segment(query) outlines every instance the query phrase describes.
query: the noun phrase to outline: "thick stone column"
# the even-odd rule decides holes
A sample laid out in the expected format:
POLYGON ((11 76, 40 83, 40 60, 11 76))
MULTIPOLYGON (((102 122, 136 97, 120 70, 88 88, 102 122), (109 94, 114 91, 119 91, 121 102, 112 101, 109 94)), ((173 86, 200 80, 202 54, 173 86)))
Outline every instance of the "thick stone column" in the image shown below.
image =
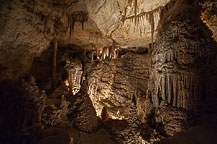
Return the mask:
POLYGON ((152 70, 151 74, 152 84, 152 101, 155 107, 158 107, 161 101, 166 101, 173 106, 178 108, 182 108, 188 110, 192 110, 196 108, 201 96, 200 89, 200 83, 202 82, 205 68, 208 61, 208 57, 212 54, 212 49, 210 45, 211 38, 209 31, 200 19, 199 14, 197 10, 197 6, 190 3, 190 2, 183 0, 178 0, 172 8, 163 17, 161 22, 162 26, 157 39, 155 46, 152 51, 152 70))

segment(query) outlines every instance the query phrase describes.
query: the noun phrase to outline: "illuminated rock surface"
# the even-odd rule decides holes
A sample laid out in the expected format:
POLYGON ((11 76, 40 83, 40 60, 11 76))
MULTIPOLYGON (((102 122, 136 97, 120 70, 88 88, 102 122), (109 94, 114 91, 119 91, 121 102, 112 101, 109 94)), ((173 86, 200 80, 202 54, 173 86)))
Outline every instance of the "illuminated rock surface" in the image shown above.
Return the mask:
POLYGON ((217 32, 217 3, 213 0, 204 1, 200 0, 98 0, 0 0, 0 131, 0 143, 7 144, 133 144, 177 144, 181 143, 192 144, 217 143, 216 127, 217 117, 217 68, 217 32))
POLYGON ((149 69, 150 68, 149 61, 149 56, 146 54, 141 54, 141 55, 129 53, 116 60, 106 60, 92 66, 91 65, 90 73, 87 77, 88 81, 88 89, 89 87, 88 93, 97 112, 97 115, 100 116, 104 106, 107 110, 108 114, 111 118, 118 119, 124 119, 128 117, 129 109, 132 103, 133 99, 137 99, 137 97, 141 97, 145 98, 146 93, 148 89, 149 69))

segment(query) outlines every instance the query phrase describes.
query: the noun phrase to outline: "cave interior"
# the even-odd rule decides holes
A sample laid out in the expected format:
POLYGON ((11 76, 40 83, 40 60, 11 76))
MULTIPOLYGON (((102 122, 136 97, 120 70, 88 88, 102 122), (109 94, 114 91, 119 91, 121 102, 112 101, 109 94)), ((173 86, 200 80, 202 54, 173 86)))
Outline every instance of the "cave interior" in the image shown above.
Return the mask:
POLYGON ((217 144, 217 14, 217 0, 211 0, 0 0, 0 144, 7 144, 206 144, 217 144))

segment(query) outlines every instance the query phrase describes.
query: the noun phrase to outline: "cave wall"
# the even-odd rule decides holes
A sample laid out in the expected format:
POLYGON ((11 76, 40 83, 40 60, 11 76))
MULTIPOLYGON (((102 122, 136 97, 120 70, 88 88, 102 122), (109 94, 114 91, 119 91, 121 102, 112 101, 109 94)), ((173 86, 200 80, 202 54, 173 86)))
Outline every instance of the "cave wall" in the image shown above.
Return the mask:
POLYGON ((16 79, 29 71, 31 67, 31 65, 35 56, 36 55, 40 54, 45 48, 46 50, 48 43, 49 45, 49 40, 46 39, 43 34, 38 31, 34 28, 34 25, 30 25, 28 22, 28 17, 30 17, 23 8, 21 3, 5 1, 1 1, 1 25, 0 30, 1 28, 0 34, 1 36, 0 41, 0 45, 1 49, 0 53, 1 79, 16 79))
POLYGON ((28 143, 32 143, 33 137, 37 136, 38 132, 43 126, 41 123, 42 113, 44 111, 45 103, 47 96, 44 90, 40 90, 35 82, 34 76, 29 78, 23 79, 17 83, 13 81, 1 81, 0 86, 1 84, 0 92, 1 98, 0 96, 1 105, 0 103, 1 108, 0 113, 0 135, 1 143, 24 143, 24 142, 28 143))
MULTIPOLYGON (((197 124, 198 117, 209 114, 212 125, 217 121, 213 117, 217 109, 217 93, 216 89, 217 75, 216 66, 217 62, 216 51, 217 46, 216 41, 215 14, 216 4, 211 1, 198 3, 194 1, 180 0, 176 1, 160 0, 153 1, 135 0, 88 1, 70 0, 59 1, 49 0, 44 1, 24 0, 17 0, 9 1, 1 0, 0 27, 0 80, 7 79, 17 80, 31 74, 35 77, 26 78, 20 83, 7 84, 3 82, 0 91, 1 95, 0 126, 3 140, 9 140, 13 136, 10 142, 19 141, 30 141, 34 138, 38 139, 34 143, 45 143, 57 137, 66 138, 66 143, 71 143, 74 137, 77 143, 84 143, 88 140, 94 143, 90 137, 102 136, 110 143, 152 143, 168 136, 172 136, 197 124), (57 56, 55 77, 53 77, 53 64, 54 42, 57 42, 57 56), (71 128, 76 133, 71 135, 66 131, 60 136, 64 128, 71 128)), ((102 143, 100 138, 96 143, 102 143)))

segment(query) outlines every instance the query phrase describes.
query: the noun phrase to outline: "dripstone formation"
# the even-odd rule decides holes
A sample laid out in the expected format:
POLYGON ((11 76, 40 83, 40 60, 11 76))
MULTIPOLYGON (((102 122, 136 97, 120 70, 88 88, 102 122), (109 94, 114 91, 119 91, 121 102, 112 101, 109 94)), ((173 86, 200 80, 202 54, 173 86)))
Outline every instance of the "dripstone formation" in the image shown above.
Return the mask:
POLYGON ((216 40, 217 24, 217 4, 215 0, 154 0, 150 1, 144 0, 44 0, 0 0, 0 6, 1 10, 0 15, 0 143, 5 144, 184 144, 202 144, 206 143, 213 144, 217 143, 217 69, 217 44, 216 40))
MULTIPOLYGON (((125 118, 129 116, 129 108, 132 103, 136 104, 135 100, 137 97, 141 97, 145 99, 148 88, 149 69, 150 67, 148 61, 148 55, 141 55, 130 53, 123 56, 119 59, 110 61, 111 60, 105 60, 99 63, 97 62, 91 66, 93 68, 88 71, 90 71, 87 76, 88 82, 88 93, 96 110, 98 116, 100 116, 104 106, 106 108, 108 113, 111 118, 120 119, 125 118)), ((90 67, 89 65, 86 66, 90 67)))
POLYGON ((196 14, 188 15, 186 11, 190 11, 194 9, 185 3, 179 3, 177 2, 174 7, 171 11, 178 9, 185 9, 185 11, 181 10, 176 12, 176 14, 171 13, 171 14, 166 16, 172 17, 169 21, 170 23, 164 24, 165 29, 160 32, 154 47, 152 51, 152 74, 153 86, 152 101, 154 102, 154 106, 158 107, 161 101, 164 100, 175 107, 190 110, 196 109, 198 103, 201 99, 202 95, 202 84, 206 66, 209 62, 209 58, 211 57, 211 52, 215 48, 211 45, 213 41, 208 35, 208 33, 200 20, 196 14), (194 23, 194 21, 199 21, 198 23, 194 23))

